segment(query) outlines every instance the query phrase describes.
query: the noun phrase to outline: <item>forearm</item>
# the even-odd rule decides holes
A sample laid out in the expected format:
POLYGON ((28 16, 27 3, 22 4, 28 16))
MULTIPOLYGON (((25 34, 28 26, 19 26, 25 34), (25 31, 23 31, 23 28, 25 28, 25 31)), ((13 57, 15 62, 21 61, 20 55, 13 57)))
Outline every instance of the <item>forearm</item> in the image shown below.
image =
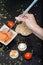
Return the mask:
POLYGON ((37 25, 31 26, 31 29, 36 36, 43 40, 43 28, 42 28, 36 24, 37 25))

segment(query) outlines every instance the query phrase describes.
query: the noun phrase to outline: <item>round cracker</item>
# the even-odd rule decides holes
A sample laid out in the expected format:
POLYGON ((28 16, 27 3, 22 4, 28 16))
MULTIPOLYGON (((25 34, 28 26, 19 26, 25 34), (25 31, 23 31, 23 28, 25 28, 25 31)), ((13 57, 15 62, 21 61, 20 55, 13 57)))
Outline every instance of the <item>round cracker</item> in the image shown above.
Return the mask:
POLYGON ((22 34, 20 35, 26 36, 30 35, 32 32, 26 25, 23 21, 21 24, 17 25, 16 29, 15 30, 16 32, 22 34))

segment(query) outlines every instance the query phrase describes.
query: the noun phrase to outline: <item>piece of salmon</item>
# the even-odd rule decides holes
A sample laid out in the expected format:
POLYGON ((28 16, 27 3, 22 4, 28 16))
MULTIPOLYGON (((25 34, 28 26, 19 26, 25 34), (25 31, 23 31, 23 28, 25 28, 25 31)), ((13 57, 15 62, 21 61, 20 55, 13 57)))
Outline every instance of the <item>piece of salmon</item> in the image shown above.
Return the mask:
POLYGON ((1 41, 5 41, 5 40, 7 36, 7 35, 1 32, 0 33, 0 39, 1 41))
POLYGON ((0 40, 4 42, 6 42, 10 40, 10 38, 6 33, 2 32, 0 32, 0 40))
POLYGON ((4 31, 0 31, 0 40, 4 42, 7 42, 12 38, 13 34, 10 30, 10 32, 7 32, 7 29, 2 30, 4 31))

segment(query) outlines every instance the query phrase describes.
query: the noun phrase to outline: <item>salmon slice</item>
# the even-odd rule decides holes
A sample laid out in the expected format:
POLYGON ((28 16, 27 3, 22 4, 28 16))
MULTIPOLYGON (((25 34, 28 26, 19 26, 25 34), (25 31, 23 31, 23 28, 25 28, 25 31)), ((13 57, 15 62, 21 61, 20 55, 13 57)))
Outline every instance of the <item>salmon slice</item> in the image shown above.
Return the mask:
POLYGON ((4 31, 0 31, 0 40, 4 42, 7 42, 12 38, 13 34, 11 31, 7 32, 9 30, 6 28, 4 29, 2 30, 4 31))
POLYGON ((8 35, 1 32, 0 33, 0 39, 1 41, 5 41, 5 40, 7 36, 8 35))

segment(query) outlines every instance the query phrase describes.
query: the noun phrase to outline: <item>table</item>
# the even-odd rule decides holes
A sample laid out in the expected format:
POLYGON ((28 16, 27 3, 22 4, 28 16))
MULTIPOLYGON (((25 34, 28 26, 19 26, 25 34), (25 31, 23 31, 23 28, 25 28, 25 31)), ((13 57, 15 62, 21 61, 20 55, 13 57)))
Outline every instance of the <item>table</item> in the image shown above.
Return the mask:
MULTIPOLYGON (((41 53, 42 45, 42 40, 41 40, 33 34, 30 35, 26 37, 21 35, 22 34, 18 34, 14 40, 7 46, 4 46, 4 45, 0 43, 0 65, 25 65, 23 64, 28 65, 41 65, 42 51, 41 53), (10 58, 9 53, 12 49, 14 49, 18 50, 20 54, 18 58, 16 59, 14 59, 10 58), (28 46, 27 50, 23 52, 20 52, 17 47, 19 43, 20 43, 23 42, 27 44, 28 46), (23 58, 24 53, 26 52, 29 51, 33 53, 33 58, 32 59, 28 61, 23 58)), ((5 22, 5 25, 7 21, 6 20, 15 20, 14 17, 17 16, 23 12, 21 11, 24 11, 26 7, 27 9, 27 6, 33 1, 31 0, 24 0, 26 1, 22 0, 6 0, 6 2, 3 0, 4 5, 7 5, 3 7, 5 7, 4 11, 3 10, 2 15, 4 13, 4 17, 5 15, 6 14, 7 17, 8 18, 4 20, 4 19, 1 18, 0 21, 1 25, 0 23, 0 28, 5 22), (7 15, 5 11, 5 10, 6 8, 6 10, 8 14, 7 15), (20 7, 21 7, 21 8, 20 9, 20 7)), ((39 0, 40 1, 36 4, 34 6, 29 12, 29 13, 33 13, 34 14, 38 24, 39 25, 42 27, 42 21, 41 23, 42 20, 41 15, 42 17, 41 12, 41 8, 42 10, 41 5, 41 1, 39 0)), ((3 1, 1 0, 0 0, 0 2, 3 1)), ((1 13, 1 9, 0 11, 1 13)), ((1 4, 1 5, 2 5, 3 4, 1 4)), ((0 5, 0 7, 1 7, 1 6, 0 5)))

